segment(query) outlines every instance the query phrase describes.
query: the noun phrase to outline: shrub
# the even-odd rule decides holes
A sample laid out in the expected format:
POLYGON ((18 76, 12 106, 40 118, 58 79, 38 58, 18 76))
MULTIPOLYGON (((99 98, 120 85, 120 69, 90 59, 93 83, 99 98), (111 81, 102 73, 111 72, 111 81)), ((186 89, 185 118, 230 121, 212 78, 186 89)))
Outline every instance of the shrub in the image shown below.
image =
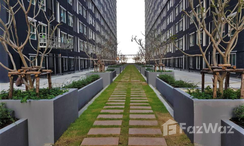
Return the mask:
MULTIPOLYGON (((172 72, 172 70, 157 70, 157 72, 172 72)), ((147 68, 146 71, 153 72, 155 72, 153 69, 147 68)))
POLYGON ((98 75, 92 75, 84 79, 76 81, 74 81, 70 84, 65 86, 64 88, 76 88, 80 89, 89 84, 99 79, 101 77, 98 75))
MULTIPOLYGON (((191 95, 193 98, 202 99, 212 99, 213 97, 213 91, 210 86, 207 86, 204 91, 205 92, 201 92, 199 89, 191 91, 192 90, 188 90, 187 93, 191 95)), ((236 91, 232 89, 228 88, 227 90, 224 90, 223 97, 221 99, 240 99, 240 90, 236 90, 236 91)), ((218 90, 217 95, 217 99, 220 99, 221 96, 221 94, 218 90)))
POLYGON ((118 68, 122 66, 120 65, 113 65, 109 66, 109 68, 118 68))
POLYGON ((111 71, 112 73, 115 69, 108 68, 106 71, 111 71))
MULTIPOLYGON (((50 89, 40 89, 39 92, 39 98, 37 95, 35 91, 35 89, 26 91, 18 90, 14 90, 13 93, 13 99, 16 100, 21 100, 22 104, 23 102, 27 102, 28 99, 34 100, 47 99, 52 99, 59 95, 61 95, 68 91, 69 90, 58 88, 54 88, 50 89)), ((8 93, 10 92, 6 91, 1 91, 0 95, 0 99, 8 99, 8 93)))
POLYGON ((6 107, 5 103, 0 103, 0 129, 6 126, 11 123, 15 122, 13 115, 13 111, 6 108, 6 107))
POLYGON ((244 123, 244 105, 242 105, 238 107, 233 110, 233 111, 235 118, 237 118, 240 122, 244 123))
POLYGON ((194 83, 184 82, 186 81, 180 80, 175 80, 175 78, 173 76, 169 75, 159 75, 159 77, 160 79, 174 87, 181 88, 193 88, 197 87, 194 83))

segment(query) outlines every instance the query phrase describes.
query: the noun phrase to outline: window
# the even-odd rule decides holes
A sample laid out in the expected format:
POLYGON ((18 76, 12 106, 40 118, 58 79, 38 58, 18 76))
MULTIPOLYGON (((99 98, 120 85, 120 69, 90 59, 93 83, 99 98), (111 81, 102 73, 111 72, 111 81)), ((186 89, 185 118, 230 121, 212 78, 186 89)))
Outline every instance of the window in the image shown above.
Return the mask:
POLYGON ((83 24, 80 20, 79 22, 79 32, 82 33, 83 33, 83 24))
POLYGON ((73 36, 69 35, 68 34, 68 39, 67 43, 69 44, 69 48, 72 49, 73 49, 73 45, 75 44, 73 44, 74 40, 73 42, 73 36))
MULTIPOLYGON (((203 40, 203 32, 200 32, 200 44, 202 44, 203 40)), ((196 43, 199 44, 199 39, 198 41, 199 35, 196 31, 197 38, 196 36, 196 43)))
POLYGON ((230 56, 230 64, 234 66, 236 66, 236 53, 231 53, 230 56))
POLYGON ((66 43, 67 39, 67 34, 63 32, 61 32, 61 43, 66 43))
POLYGON ((84 34, 87 35, 87 29, 86 25, 83 24, 84 34))
POLYGON ((82 5, 79 1, 78 11, 79 9, 79 14, 82 15, 83 9, 82 5))
POLYGON ((84 51, 84 46, 82 45, 84 45, 82 40, 79 40, 79 49, 80 51, 84 51))
MULTIPOLYGON (((35 0, 32 0, 32 4, 35 5, 35 0)), ((30 2, 30 0, 26 0, 29 2, 30 2)))
POLYGON ((47 25, 39 22, 39 25, 38 30, 40 41, 39 39, 40 45, 40 47, 46 47, 47 39, 46 35, 47 37, 47 25))
POLYGON ((196 69, 200 69, 201 62, 201 58, 202 57, 198 56, 196 58, 196 69))
POLYGON ((182 38, 180 39, 179 40, 179 49, 181 49, 182 51, 183 47, 183 38, 182 38))
POLYGON ((189 68, 192 69, 193 69, 193 57, 190 57, 189 60, 190 60, 189 63, 189 68))
POLYGON ((87 11, 83 6, 83 15, 85 19, 87 16, 87 11))
POLYGON ((194 46, 195 44, 195 33, 191 33, 193 34, 190 34, 190 47, 194 46))
POLYGON ((73 0, 68 0, 68 2, 71 6, 73 1, 73 0))
POLYGON ((68 16, 68 25, 72 27, 73 27, 73 15, 69 13, 68 16))
POLYGON ((182 31, 183 29, 183 19, 181 19, 179 23, 179 31, 182 31))
POLYGON ((68 71, 68 58, 67 57, 63 57, 63 71, 68 71))
POLYGON ((74 70, 75 68, 75 63, 74 58, 70 58, 70 70, 74 70))
POLYGON ((30 23, 30 39, 35 40, 36 40, 36 20, 32 19, 33 18, 28 18, 28 19, 30 23))
POLYGON ((178 16, 179 11, 178 6, 176 6, 175 11, 175 15, 178 16))
POLYGON ((62 6, 61 9, 61 14, 60 12, 61 16, 61 21, 65 23, 66 23, 66 11, 62 6))
POLYGON ((190 21, 190 24, 193 24, 195 20, 195 18, 193 12, 190 12, 190 19, 189 17, 190 21))
MULTIPOLYGON (((46 11, 46 0, 39 0, 39 2, 40 8, 44 11, 46 11)), ((32 0, 34 1, 36 0, 32 0)))

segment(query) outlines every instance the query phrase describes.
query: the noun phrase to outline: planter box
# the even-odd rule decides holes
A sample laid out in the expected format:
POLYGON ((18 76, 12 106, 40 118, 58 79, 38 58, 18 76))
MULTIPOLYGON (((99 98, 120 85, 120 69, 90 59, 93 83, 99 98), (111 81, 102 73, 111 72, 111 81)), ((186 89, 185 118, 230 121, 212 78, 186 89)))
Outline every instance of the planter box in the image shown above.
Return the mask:
MULTIPOLYGON (((215 99, 217 100, 205 100, 193 99, 190 95, 179 89, 174 89, 173 95, 174 99, 174 119, 179 123, 183 123, 187 124, 183 127, 196 126, 203 126, 204 123, 207 127, 211 123, 214 127, 216 123, 219 129, 220 125, 221 127, 221 120, 224 119, 229 119, 233 117, 232 113, 234 108, 244 104, 244 100, 241 99, 237 100, 215 99)), ((204 130, 202 134, 194 134, 190 133, 185 129, 183 129, 193 143, 194 143, 206 146, 221 146, 221 133, 217 132, 215 133, 209 132, 211 133, 206 133, 204 130)))
POLYGON ((232 146, 230 145, 237 146, 243 146, 244 144, 244 129, 238 125, 229 120, 222 120, 221 125, 225 127, 229 127, 228 126, 233 128, 232 130, 234 133, 233 134, 229 133, 226 134, 226 133, 221 134, 221 146, 232 146))
POLYGON ((27 119, 21 119, 17 121, 16 122, 1 129, 0 130, 0 145, 3 146, 28 146, 28 124, 27 119))
POLYGON ((101 78, 97 80, 92 83, 91 83, 88 85, 78 90, 78 110, 79 110, 85 106, 93 97, 103 89, 103 79, 101 78))
POLYGON ((147 81, 147 83, 152 85, 152 86, 156 88, 156 80, 157 76, 166 74, 169 75, 173 76, 174 78, 174 72, 148 72, 147 70, 147 77, 146 75, 147 81))
POLYGON ((116 74, 120 74, 121 72, 121 67, 113 68, 109 67, 110 69, 114 69, 116 72, 116 74))
POLYGON ((145 67, 141 67, 140 69, 140 73, 145 76, 146 67, 145 69, 145 67))
POLYGON ((0 100, 0 102, 6 103, 6 106, 10 109, 14 110, 16 118, 23 119, 28 119, 28 128, 29 146, 42 146, 46 143, 55 143, 67 129, 71 123, 73 123, 78 117, 78 105, 77 107, 78 99, 77 89, 70 89, 70 91, 61 95, 60 95, 53 99, 47 100, 28 100, 27 103, 21 103, 20 100, 0 100))
POLYGON ((174 91, 174 87, 173 87, 160 79, 157 77, 156 80, 156 88, 166 100, 170 103, 173 108, 174 106, 174 94, 173 96, 174 91))
POLYGON ((117 74, 116 75, 116 71, 113 71, 112 74, 113 80, 115 78, 117 74))
POLYGON ((87 73, 86 75, 87 77, 93 75, 99 75, 103 80, 103 88, 104 88, 109 85, 113 82, 113 76, 112 72, 90 72, 92 73, 87 73))

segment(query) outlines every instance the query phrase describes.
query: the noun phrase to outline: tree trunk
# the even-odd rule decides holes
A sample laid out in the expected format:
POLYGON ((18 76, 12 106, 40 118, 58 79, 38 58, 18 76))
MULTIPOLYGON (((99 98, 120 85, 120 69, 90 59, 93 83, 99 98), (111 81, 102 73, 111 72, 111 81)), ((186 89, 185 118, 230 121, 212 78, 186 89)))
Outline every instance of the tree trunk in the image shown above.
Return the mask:
POLYGON ((221 99, 223 97, 224 89, 224 81, 221 77, 221 79, 219 79, 219 91, 221 94, 221 99))

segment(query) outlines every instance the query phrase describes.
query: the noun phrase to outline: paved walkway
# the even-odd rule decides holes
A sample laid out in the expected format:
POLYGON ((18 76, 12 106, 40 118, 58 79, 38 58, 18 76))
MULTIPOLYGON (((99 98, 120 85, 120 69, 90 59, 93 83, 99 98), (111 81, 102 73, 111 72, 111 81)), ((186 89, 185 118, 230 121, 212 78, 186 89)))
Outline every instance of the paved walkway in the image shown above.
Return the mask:
POLYGON ((139 77, 140 75, 139 73, 133 74, 137 69, 133 68, 124 73, 121 79, 118 83, 115 89, 98 116, 92 127, 87 134, 87 137, 82 141, 81 146, 88 146, 100 145, 113 146, 121 144, 125 139, 128 146, 167 146, 166 141, 163 137, 160 125, 153 110, 151 106, 148 98, 142 86, 146 82, 142 82, 139 77), (122 140, 120 136, 122 132, 126 132, 127 137, 122 140))
MULTIPOLYGON (((59 75, 52 76, 52 81, 53 87, 62 87, 63 85, 70 84, 72 82, 86 77, 86 73, 88 73, 94 71, 94 69, 86 69, 86 70, 79 72, 69 74, 59 75)), ((40 87, 45 88, 49 87, 48 86, 48 80, 45 78, 41 78, 40 83, 40 87)), ((9 83, 0 83, 0 91, 4 90, 8 90, 9 88, 9 83)), ((18 87, 14 85, 14 89, 25 89, 25 86, 23 85, 19 87, 18 87)))

